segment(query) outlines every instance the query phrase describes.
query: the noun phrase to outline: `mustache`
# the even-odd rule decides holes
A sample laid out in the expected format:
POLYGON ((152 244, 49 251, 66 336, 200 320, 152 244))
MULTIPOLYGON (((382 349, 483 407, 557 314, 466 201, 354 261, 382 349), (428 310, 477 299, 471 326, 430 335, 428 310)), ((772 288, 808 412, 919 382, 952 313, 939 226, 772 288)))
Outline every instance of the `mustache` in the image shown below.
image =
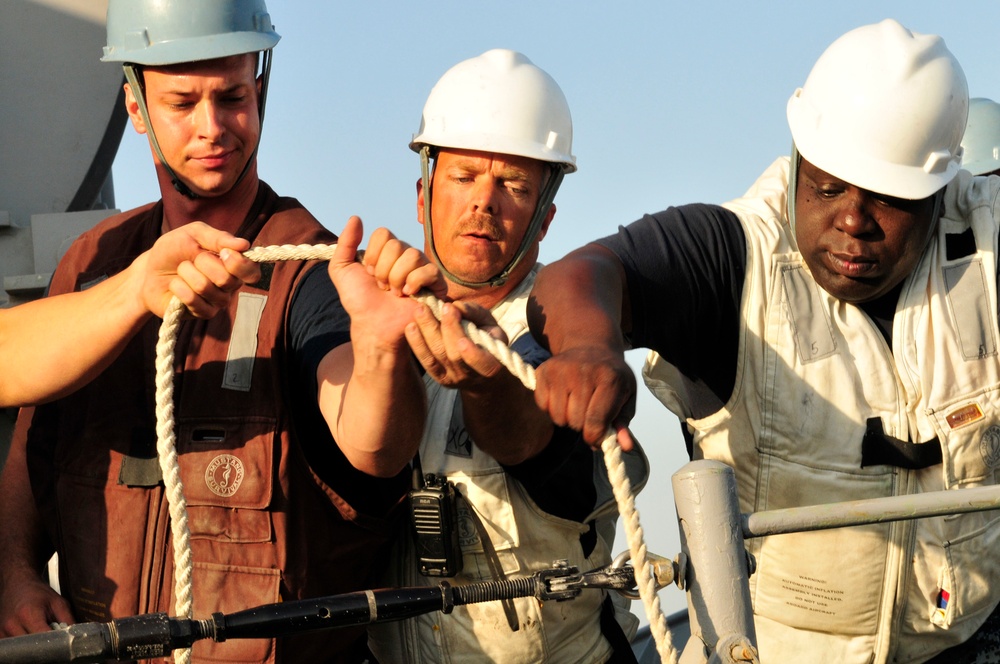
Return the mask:
POLYGON ((484 235, 492 239, 497 239, 502 237, 503 232, 502 224, 492 215, 479 212, 473 212, 460 225, 459 230, 459 234, 471 234, 484 235))

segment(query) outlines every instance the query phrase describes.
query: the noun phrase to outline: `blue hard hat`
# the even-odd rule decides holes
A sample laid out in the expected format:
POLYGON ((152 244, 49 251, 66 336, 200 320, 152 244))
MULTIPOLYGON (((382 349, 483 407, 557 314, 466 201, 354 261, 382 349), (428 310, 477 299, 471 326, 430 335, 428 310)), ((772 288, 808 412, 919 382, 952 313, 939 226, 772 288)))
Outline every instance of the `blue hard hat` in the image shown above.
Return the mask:
POLYGON ((107 39, 102 62, 126 62, 152 66, 199 61, 270 50, 281 38, 275 31, 263 0, 110 0, 107 13, 107 39))

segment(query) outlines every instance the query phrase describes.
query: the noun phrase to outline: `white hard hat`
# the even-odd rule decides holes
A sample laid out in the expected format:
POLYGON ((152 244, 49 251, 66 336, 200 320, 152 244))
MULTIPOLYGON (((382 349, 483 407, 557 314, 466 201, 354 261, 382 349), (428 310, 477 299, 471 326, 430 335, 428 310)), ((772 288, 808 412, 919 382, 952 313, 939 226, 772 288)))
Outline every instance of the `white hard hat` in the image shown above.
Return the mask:
POLYGON ((433 88, 425 104, 419 130, 413 137, 409 147, 417 152, 425 145, 516 155, 561 164, 565 172, 576 171, 576 160, 572 153, 572 121, 568 104, 562 91, 553 78, 520 53, 505 49, 495 49, 455 65, 444 74, 433 88))
POLYGON ((961 142, 968 112, 968 88, 963 70, 939 36, 913 33, 889 18, 877 24, 860 27, 838 38, 818 59, 803 86, 794 93, 787 104, 787 116, 795 147, 804 158, 826 172, 855 185, 877 193, 914 200, 928 197, 945 186, 961 168, 961 142))
POLYGON ((972 98, 970 103, 968 120, 962 144, 964 150, 962 167, 975 175, 990 173, 1000 169, 1000 104, 985 98, 972 98))

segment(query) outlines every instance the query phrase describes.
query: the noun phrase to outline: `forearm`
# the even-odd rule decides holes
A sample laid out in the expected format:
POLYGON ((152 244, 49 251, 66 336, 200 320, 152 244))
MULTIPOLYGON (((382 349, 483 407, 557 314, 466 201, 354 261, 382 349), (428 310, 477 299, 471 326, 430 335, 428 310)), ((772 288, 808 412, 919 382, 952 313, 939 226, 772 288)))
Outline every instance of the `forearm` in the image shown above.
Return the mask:
POLYGON ((509 372, 505 371, 489 381, 483 389, 462 389, 461 394, 464 420, 466 428, 477 447, 503 465, 516 465, 535 456, 543 450, 551 439, 554 427, 548 415, 539 409, 530 390, 509 372))
POLYGON ((631 441, 625 426, 633 414, 636 386, 635 377, 624 356, 625 347, 624 336, 632 328, 624 269, 614 254, 598 245, 588 245, 540 271, 528 305, 529 326, 537 341, 551 350, 552 357, 541 364, 536 372, 535 400, 557 426, 566 426, 582 432, 584 440, 595 448, 600 445, 610 427, 616 429, 622 449, 631 450, 631 441))
POLYGON ((85 291, 54 296, 0 311, 0 364, 3 368, 4 378, 0 383, 0 406, 37 403, 59 397, 83 385, 101 372, 119 353, 128 339, 151 317, 142 302, 140 272, 145 258, 141 257, 124 271, 85 291))
POLYGON ((393 477, 415 456, 422 436, 426 414, 425 392, 422 380, 408 352, 401 349, 390 352, 361 343, 338 346, 322 361, 320 371, 328 371, 320 380, 320 407, 338 445, 350 463, 363 472, 379 477, 393 477))
POLYGON ((625 352, 624 333, 631 329, 625 274, 620 262, 612 252, 597 245, 588 245, 569 254, 562 259, 542 268, 533 287, 528 307, 528 323, 533 336, 554 355, 574 348, 599 347, 614 352, 625 352))

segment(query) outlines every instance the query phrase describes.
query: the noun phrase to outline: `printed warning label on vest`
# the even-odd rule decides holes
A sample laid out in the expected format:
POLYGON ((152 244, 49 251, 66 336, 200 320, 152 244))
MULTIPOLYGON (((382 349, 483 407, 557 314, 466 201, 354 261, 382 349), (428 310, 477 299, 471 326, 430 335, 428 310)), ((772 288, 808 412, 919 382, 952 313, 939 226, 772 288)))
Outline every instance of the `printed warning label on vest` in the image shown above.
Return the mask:
POLYGON ((755 613, 788 627, 848 635, 874 634, 877 629, 880 604, 885 578, 884 538, 877 537, 877 528, 845 529, 789 534, 766 539, 767 546, 757 555, 758 564, 753 599, 755 613), (882 551, 875 549, 881 538, 882 551))
POLYGON ((780 580, 782 589, 787 593, 786 604, 801 609, 827 615, 837 615, 844 598, 843 590, 828 587, 825 581, 802 576, 791 578, 784 578, 780 580))

